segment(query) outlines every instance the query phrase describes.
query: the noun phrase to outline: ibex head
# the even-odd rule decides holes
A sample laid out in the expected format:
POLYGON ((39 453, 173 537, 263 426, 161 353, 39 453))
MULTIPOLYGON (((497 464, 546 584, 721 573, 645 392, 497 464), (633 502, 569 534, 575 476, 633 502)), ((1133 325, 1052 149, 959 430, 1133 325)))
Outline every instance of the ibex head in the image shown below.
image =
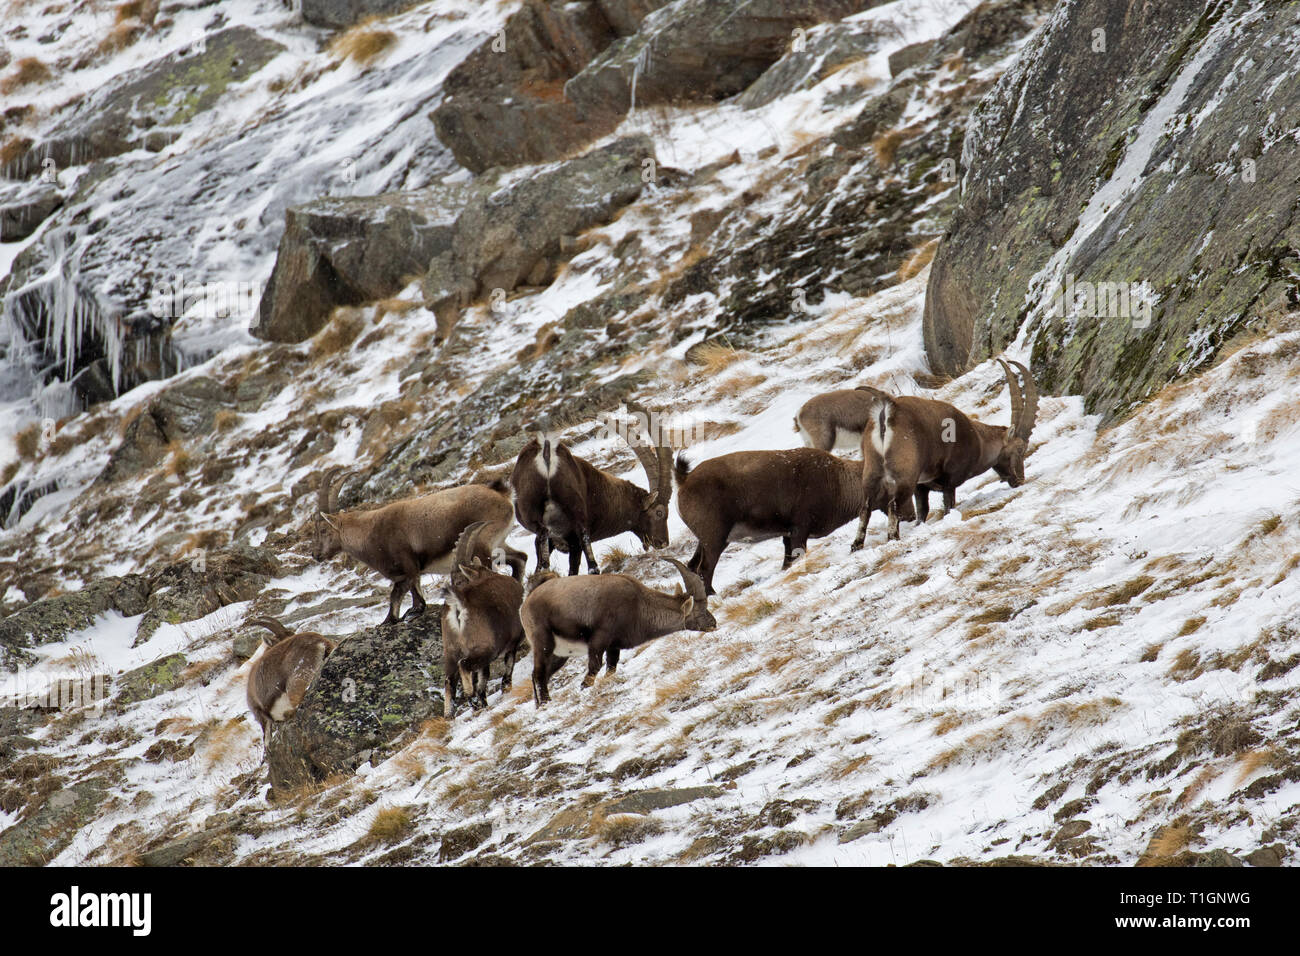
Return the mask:
MULTIPOLYGON (((342 551, 341 526, 337 520, 339 487, 342 481, 335 478, 343 470, 342 466, 332 466, 323 474, 318 493, 317 510, 314 520, 312 547, 312 556, 318 560, 327 560, 342 551)), ((352 473, 348 472, 341 477, 345 479, 352 473)))
POLYGON ((475 585, 496 572, 492 569, 484 566, 480 558, 475 556, 479 536, 488 523, 485 521, 478 521, 467 526, 457 540, 451 577, 452 589, 466 589, 475 585))
POLYGON ((1012 487, 1018 487, 1025 481, 1024 462, 1029 438, 1035 423, 1038 403, 1038 392, 1031 373, 1022 363, 1012 361, 1025 381, 1023 393, 1015 375, 1006 361, 999 358, 1007 379, 1011 397, 1011 425, 1007 428, 1003 447, 993 466, 993 470, 1012 487))
POLYGON ((697 631, 711 631, 717 628, 716 618, 708 611, 706 591, 703 580, 679 561, 670 557, 664 557, 678 569, 686 589, 681 605, 682 614, 685 620, 684 629, 697 631))
MULTIPOLYGON (((669 542, 668 521, 669 505, 672 493, 672 465, 674 453, 672 447, 629 443, 646 473, 649 491, 642 503, 640 511, 631 530, 637 535, 645 549, 668 547, 669 542)), ((642 406, 629 402, 627 408, 648 423, 651 419, 649 414, 642 406)), ((654 435, 645 435, 646 441, 653 441, 654 435)))

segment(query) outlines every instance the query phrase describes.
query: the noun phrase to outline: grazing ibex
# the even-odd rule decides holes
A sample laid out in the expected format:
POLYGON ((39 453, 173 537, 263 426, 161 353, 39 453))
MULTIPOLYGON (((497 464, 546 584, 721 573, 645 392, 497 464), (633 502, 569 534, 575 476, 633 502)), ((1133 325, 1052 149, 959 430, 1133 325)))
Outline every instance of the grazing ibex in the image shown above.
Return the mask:
POLYGON ((709 595, 714 594, 713 576, 718 560, 729 542, 781 537, 784 545, 783 569, 805 553, 808 539, 827 536, 859 515, 863 504, 863 463, 838 457, 819 449, 801 448, 783 450, 734 452, 702 462, 693 468, 682 455, 677 456, 678 512, 699 541, 688 567, 702 576, 709 595))
POLYGON ((904 512, 915 508, 914 518, 923 523, 928 516, 930 491, 941 491, 945 513, 956 507, 955 490, 963 483, 991 468, 1014 489, 1024 482, 1024 460, 1037 413, 1038 391, 1030 371, 1019 362, 1013 362, 1025 381, 1023 393, 1010 366, 1000 358, 1011 396, 1011 426, 994 426, 970 418, 948 403, 924 398, 882 396, 877 405, 873 427, 863 436, 863 486, 879 487, 885 506, 864 501, 853 549, 861 547, 872 508, 887 511, 889 540, 899 538, 898 520, 911 520, 904 512))
POLYGON ((591 543, 629 531, 637 535, 645 549, 668 546, 668 507, 672 492, 672 448, 630 445, 647 474, 650 491, 602 471, 577 455, 546 433, 539 439, 533 439, 521 451, 509 480, 515 496, 515 514, 520 525, 536 535, 537 569, 547 570, 553 545, 569 552, 569 574, 578 574, 583 554, 590 573, 599 574, 591 543))
POLYGON ((337 646, 336 642, 314 632, 292 632, 276 619, 262 618, 249 622, 271 632, 272 637, 263 639, 267 649, 251 665, 248 677, 246 694, 248 704, 262 730, 264 745, 268 739, 271 723, 289 719, 296 711, 311 684, 315 679, 325 659, 337 646))
POLYGON ((680 630, 711 631, 718 625, 709 610, 703 581, 675 559, 664 558, 678 568, 688 593, 668 594, 651 589, 627 575, 613 574, 596 577, 561 577, 547 573, 537 578, 524 601, 520 615, 533 657, 533 683, 535 703, 539 707, 549 700, 549 679, 569 656, 586 654, 589 668, 582 686, 591 687, 604 659, 607 675, 615 672, 621 651, 680 630))
POLYGON ((512 524, 512 507, 504 485, 464 485, 415 498, 398 500, 372 510, 339 512, 335 477, 342 467, 334 466, 326 471, 320 485, 313 551, 316 560, 326 560, 343 550, 393 582, 388 613, 382 624, 395 622, 405 594, 409 591, 414 605, 406 615, 420 615, 427 605, 418 584, 422 572, 450 573, 455 545, 462 531, 475 521, 486 521, 492 526, 479 540, 480 558, 510 565, 517 577, 522 577, 527 555, 504 544, 512 524))
POLYGON ((795 429, 807 446, 829 452, 838 449, 860 449, 862 436, 877 404, 877 397, 885 394, 870 386, 859 386, 853 389, 837 390, 815 396, 803 404, 795 418, 795 429))
POLYGON ((444 717, 454 717, 458 682, 473 707, 486 706, 490 663, 499 657, 503 658, 506 670, 502 680, 502 694, 510 688, 516 655, 525 634, 519 617, 524 588, 514 577, 494 572, 475 556, 478 539, 487 527, 486 522, 475 522, 463 532, 458 542, 446 596, 447 602, 442 621, 444 672, 444 717))

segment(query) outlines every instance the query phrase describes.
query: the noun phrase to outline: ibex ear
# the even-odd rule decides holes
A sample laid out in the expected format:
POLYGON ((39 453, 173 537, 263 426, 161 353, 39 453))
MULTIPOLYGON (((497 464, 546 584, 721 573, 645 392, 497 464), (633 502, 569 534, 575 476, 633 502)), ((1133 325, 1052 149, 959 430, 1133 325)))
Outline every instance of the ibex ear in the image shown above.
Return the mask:
POLYGON ((318 512, 318 516, 333 530, 341 532, 341 527, 332 517, 324 512, 318 512))
POLYGON ((653 508, 657 503, 659 499, 659 495, 658 491, 653 491, 650 496, 643 506, 643 510, 647 511, 653 508))
POLYGON ((693 609, 694 605, 694 599, 692 596, 688 596, 682 605, 682 612, 684 616, 689 616, 693 609))

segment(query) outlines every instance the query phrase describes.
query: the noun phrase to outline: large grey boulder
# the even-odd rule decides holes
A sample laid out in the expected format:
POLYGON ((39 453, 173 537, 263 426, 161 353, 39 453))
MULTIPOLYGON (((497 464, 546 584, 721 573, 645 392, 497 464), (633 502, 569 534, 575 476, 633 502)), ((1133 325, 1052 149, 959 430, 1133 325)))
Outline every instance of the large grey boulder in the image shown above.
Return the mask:
POLYGON ((1206 365, 1228 337, 1296 305, 1300 276, 1300 221, 1295 204, 1294 171, 1300 163, 1300 142, 1278 131, 1300 127, 1300 5, 1293 2, 1252 7, 1173 0, 1156 7, 1133 0, 1083 0, 1058 6, 973 116, 963 150, 963 198, 935 259, 924 318, 925 347, 934 371, 954 375, 1002 349, 1020 334, 1028 342, 1039 383, 1050 392, 1084 394, 1087 409, 1112 420, 1173 378, 1206 365), (1073 280, 1074 303, 1063 302, 1068 280, 1073 280))
POLYGON ((431 116, 440 140, 451 149, 459 163, 477 173, 492 167, 544 162, 566 156, 614 129, 625 111, 621 109, 582 109, 566 94, 566 84, 622 33, 638 24, 648 9, 666 2, 607 3, 529 0, 507 19, 501 35, 489 38, 451 71, 444 82, 444 99, 431 116))
POLYGON ((535 284, 548 282, 563 239, 610 220, 618 210, 635 200, 653 175, 654 150, 650 137, 639 135, 622 139, 570 161, 543 167, 522 176, 484 177, 461 213, 450 247, 433 258, 423 281, 425 305, 436 314, 440 331, 449 328, 464 307, 498 289, 508 292, 528 280, 535 284))
POLYGON ((580 108, 592 114, 625 113, 633 106, 667 102, 719 100, 741 92, 787 52, 798 31, 879 5, 882 0, 678 0, 645 18, 636 34, 610 46, 566 85, 565 94, 580 108))
POLYGON ((105 484, 135 475, 160 463, 166 456, 168 446, 174 442, 188 444, 211 431, 217 411, 235 406, 235 397, 216 380, 206 376, 196 376, 184 380, 164 390, 149 403, 145 410, 128 423, 120 443, 110 455, 109 461, 96 479, 96 483, 105 484))
POLYGON ((93 820, 98 806, 108 797, 108 783, 103 777, 93 777, 49 794, 39 807, 0 834, 0 867, 43 866, 71 843, 77 832, 93 820))
POLYGON ((882 39, 879 27, 873 22, 862 23, 851 20, 817 26, 790 43, 790 49, 737 98, 737 103, 746 109, 752 109, 765 105, 782 96, 810 88, 834 72, 855 61, 866 58, 879 49, 882 39))
POLYGON ((230 85, 246 80, 284 49, 282 45, 245 26, 235 26, 207 37, 204 42, 164 56, 92 92, 70 110, 65 118, 41 141, 5 170, 12 177, 27 177, 40 171, 48 159, 58 168, 80 165, 138 148, 157 146, 160 136, 170 130, 178 136, 184 126, 198 114, 212 107, 230 85))
POLYGON ((437 185, 416 191, 367 197, 329 197, 287 210, 276 262, 251 328, 252 334, 270 341, 299 342, 323 328, 335 306, 359 304, 396 294, 410 277, 424 275, 432 258, 450 248, 458 216, 468 201, 471 187, 460 184, 448 186, 437 185))
POLYGON ((423 615, 387 626, 371 628, 346 636, 325 663, 294 716, 273 728, 266 755, 273 790, 292 789, 341 772, 350 772, 398 736, 417 727, 425 720, 441 713, 442 660, 440 619, 443 606, 431 604, 423 615))
POLYGON ((37 182, 30 184, 0 184, 0 242, 13 242, 26 238, 63 203, 63 195, 55 185, 37 182))
POLYGON ((419 0, 301 0, 301 10, 304 21, 313 25, 330 28, 341 28, 350 26, 369 16, 386 16, 414 5, 419 0))

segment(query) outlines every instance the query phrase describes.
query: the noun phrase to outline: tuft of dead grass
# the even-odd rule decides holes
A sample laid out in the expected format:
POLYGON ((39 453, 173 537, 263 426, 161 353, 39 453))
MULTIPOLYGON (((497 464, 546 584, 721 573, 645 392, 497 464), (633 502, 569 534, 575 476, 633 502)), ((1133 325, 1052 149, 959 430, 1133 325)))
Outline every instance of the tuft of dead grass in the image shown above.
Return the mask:
POLYGON ((14 439, 17 453, 21 460, 31 460, 35 458, 40 450, 42 438, 42 424, 36 422, 19 431, 14 439))
POLYGON ((897 275, 900 282, 904 282, 916 276, 932 262, 937 251, 940 239, 937 237, 930 240, 914 250, 899 268, 897 275))
POLYGON ((329 321, 312 339, 310 349, 313 362, 318 364, 333 356, 349 350, 364 330, 365 324, 359 309, 342 306, 335 309, 329 321))
POLYGON ((0 80, 0 93, 8 95, 23 87, 46 82, 52 79, 52 72, 41 60, 35 57, 24 57, 15 62, 13 71, 7 76, 0 80))
POLYGON ((749 353, 738 351, 729 344, 719 340, 710 340, 693 347, 687 353, 686 358, 689 363, 701 367, 706 375, 711 377, 720 373, 736 361, 749 355, 749 353))
POLYGON ((358 842, 365 845, 386 844, 398 841, 409 833, 414 823, 409 809, 402 807, 388 807, 378 811, 367 832, 358 842))
POLYGON ((329 46, 330 53, 340 62, 350 60, 364 67, 370 65, 391 48, 397 41, 397 35, 389 30, 375 27, 378 18, 371 17, 357 24, 335 38, 329 46))

